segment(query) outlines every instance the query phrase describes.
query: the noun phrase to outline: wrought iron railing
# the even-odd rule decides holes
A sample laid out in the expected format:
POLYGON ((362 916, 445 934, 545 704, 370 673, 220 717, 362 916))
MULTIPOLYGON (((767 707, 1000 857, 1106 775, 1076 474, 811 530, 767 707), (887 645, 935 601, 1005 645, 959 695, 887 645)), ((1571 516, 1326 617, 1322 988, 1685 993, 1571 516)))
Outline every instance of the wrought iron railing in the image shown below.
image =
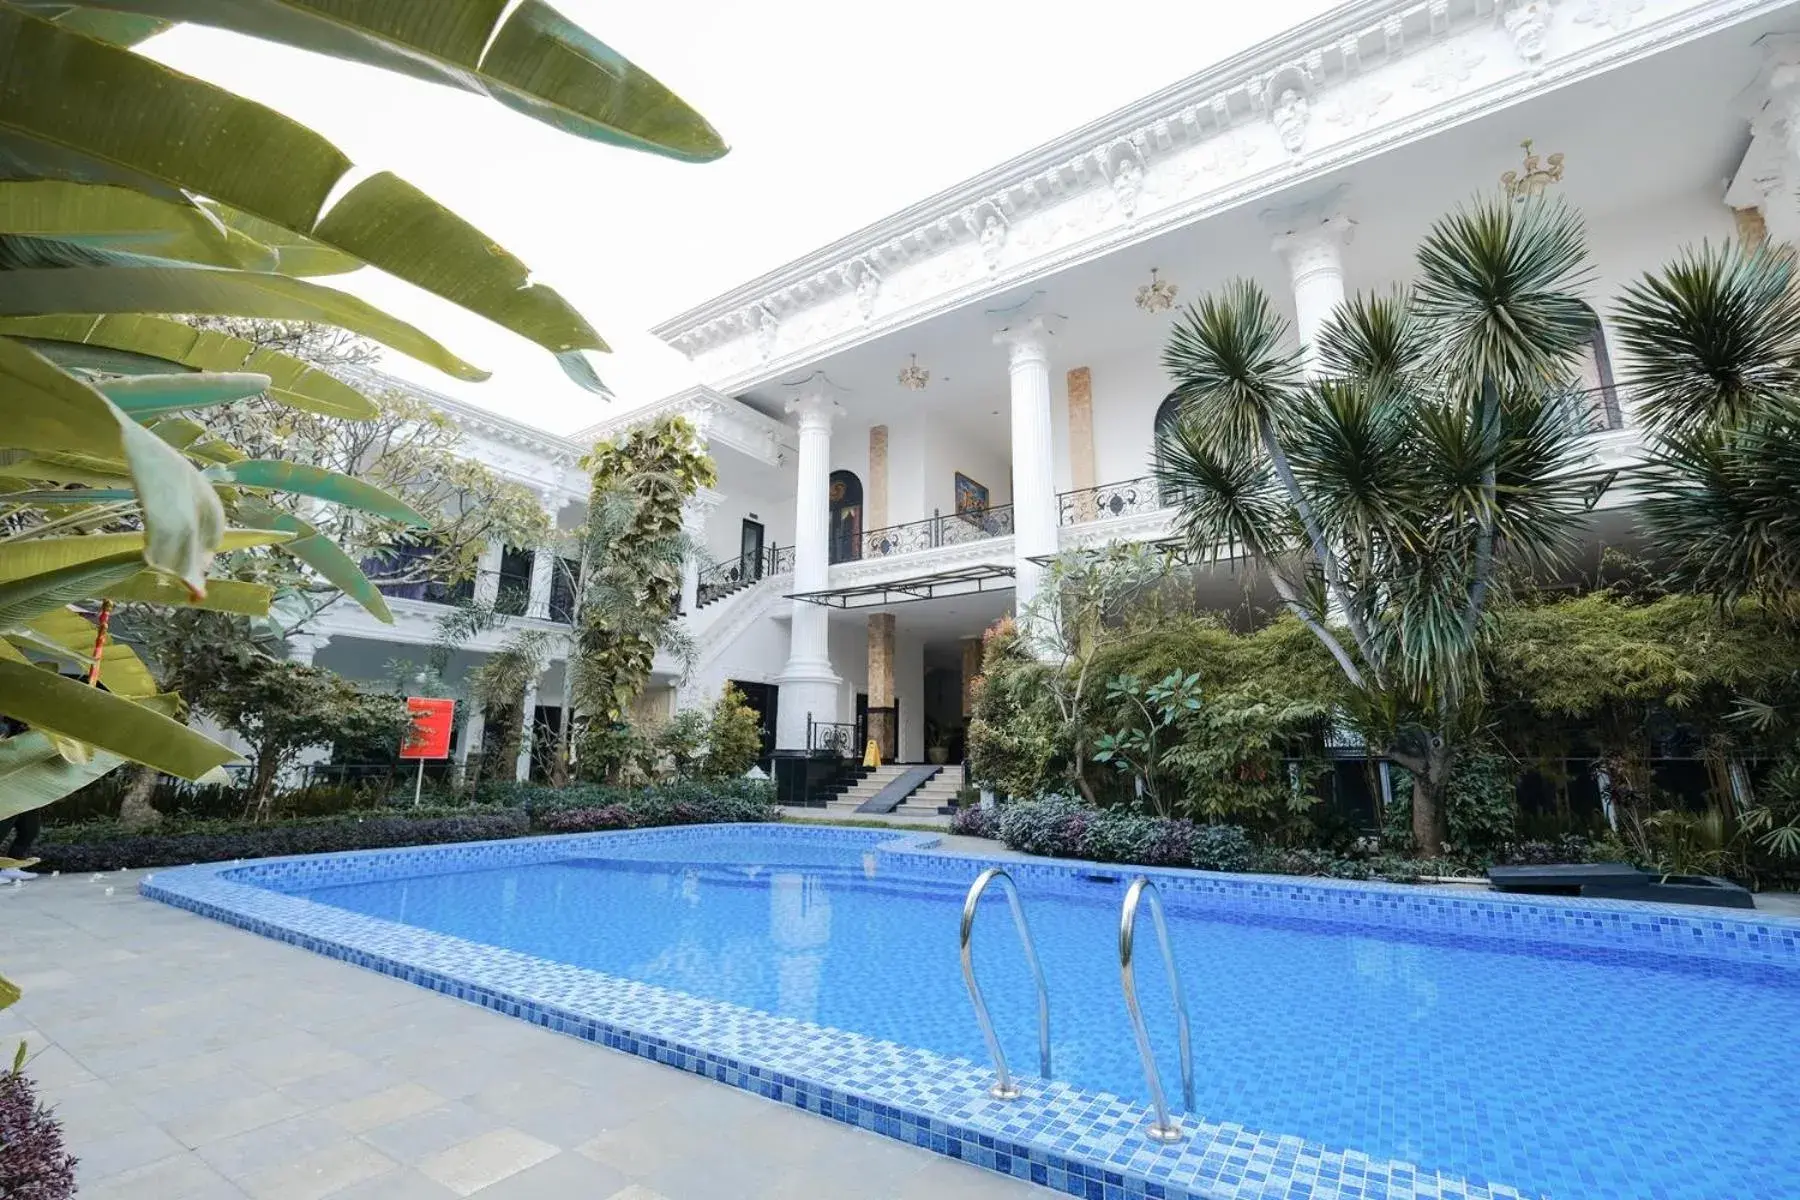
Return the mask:
POLYGON ((865 531, 860 535, 859 546, 862 558, 878 558, 1008 536, 1014 532, 1014 510, 1011 504, 947 515, 939 513, 922 520, 865 531))
POLYGON ((716 562, 700 571, 695 605, 702 607, 726 597, 767 577, 793 571, 794 565, 794 547, 770 547, 755 555, 748 554, 716 562))
POLYGON ((840 757, 852 757, 857 753, 859 728, 855 723, 843 722, 822 722, 814 720, 809 713, 807 731, 807 746, 810 753, 834 755, 840 757))
POLYGON ((1154 477, 1146 476, 1126 481, 1060 493, 1058 497, 1059 524, 1069 526, 1156 512, 1167 506, 1154 477))

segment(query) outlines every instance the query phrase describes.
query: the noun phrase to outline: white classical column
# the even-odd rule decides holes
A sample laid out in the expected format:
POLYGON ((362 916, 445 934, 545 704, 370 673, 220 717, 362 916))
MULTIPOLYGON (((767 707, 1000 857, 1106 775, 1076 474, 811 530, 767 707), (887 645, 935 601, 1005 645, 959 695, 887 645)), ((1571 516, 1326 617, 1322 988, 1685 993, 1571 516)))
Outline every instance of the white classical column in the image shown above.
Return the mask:
POLYGON ((1325 325, 1345 299, 1345 290, 1342 248, 1353 232, 1354 222, 1336 213, 1322 217, 1301 213, 1301 218, 1274 238, 1273 248, 1283 255, 1289 265, 1296 312, 1296 329, 1302 348, 1302 373, 1313 379, 1321 373, 1316 343, 1325 325))
POLYGON ((485 545, 478 561, 478 572, 474 581, 473 598, 477 603, 492 606, 498 599, 499 576, 505 547, 500 541, 493 541, 485 545))
POLYGON ((513 767, 516 782, 527 782, 529 778, 535 734, 535 711, 538 699, 539 680, 535 677, 527 684, 522 701, 522 728, 518 754, 513 767))
MULTIPOLYGON (((557 557, 554 544, 538 547, 534 553, 527 610, 527 615, 539 619, 548 619, 553 576, 557 557)), ((539 492, 550 521, 552 541, 555 536, 557 518, 567 500, 558 489, 546 488, 539 492)))
POLYGON ((485 713, 480 704, 464 699, 458 702, 464 709, 464 722, 463 735, 455 755, 455 760, 459 767, 465 766, 474 750, 483 741, 485 732, 485 713))
POLYGON ((313 665, 318 651, 322 649, 332 641, 332 635, 314 632, 301 632, 288 635, 286 642, 286 656, 288 660, 298 662, 308 666, 313 665))
POLYGON ((692 615, 698 608, 697 592, 700 570, 711 562, 706 548, 705 535, 710 516, 723 500, 722 494, 711 488, 702 488, 684 505, 682 517, 684 531, 691 543, 690 552, 684 561, 681 598, 681 612, 692 615))
POLYGON ((1037 592, 1044 568, 1033 560, 1055 555, 1058 542, 1058 525, 1052 456, 1051 396, 1048 344, 1055 331, 1056 317, 1034 316, 1021 318, 995 334, 995 343, 1010 348, 1012 487, 1015 572, 1015 613, 1023 614, 1037 592))
MULTIPOLYGON (((829 483, 831 423, 839 409, 834 399, 823 390, 804 391, 786 406, 797 415, 799 430, 795 516, 795 558, 793 591, 800 593, 823 591, 828 585, 829 559, 829 483)), ((781 750, 806 750, 808 718, 827 723, 837 719, 840 680, 831 667, 828 648, 828 610, 822 606, 795 599, 792 612, 790 654, 779 680, 776 749, 781 750)))

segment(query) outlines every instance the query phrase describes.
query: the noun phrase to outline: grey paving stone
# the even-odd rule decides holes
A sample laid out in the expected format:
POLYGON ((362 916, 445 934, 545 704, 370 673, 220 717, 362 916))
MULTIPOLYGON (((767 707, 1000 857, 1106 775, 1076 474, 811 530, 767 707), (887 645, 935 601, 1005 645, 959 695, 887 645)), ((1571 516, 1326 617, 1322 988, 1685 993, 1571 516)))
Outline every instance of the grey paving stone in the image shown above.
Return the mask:
POLYGON ((163 1128, 187 1147, 196 1148, 252 1131, 301 1114, 305 1109, 289 1098, 272 1089, 244 1097, 225 1100, 201 1099, 184 1112, 162 1122, 163 1128))
POLYGON ((196 1148, 195 1152, 219 1173, 240 1184, 248 1177, 290 1164, 312 1153, 346 1141, 347 1134, 339 1126, 317 1114, 305 1114, 276 1122, 196 1148))
POLYGON ((415 1082, 409 1081, 360 1097, 335 1104, 323 1110, 325 1115, 350 1132, 360 1133, 397 1122, 444 1106, 446 1098, 415 1082))
POLYGON ((482 1134, 506 1127, 506 1120, 480 1111, 461 1101, 452 1101, 426 1111, 367 1130, 362 1135, 365 1140, 400 1162, 415 1165, 437 1153, 482 1134))
POLYGON ((489 1132, 441 1151, 418 1165, 420 1172, 461 1196, 469 1196, 557 1155, 556 1147, 516 1129, 505 1128, 489 1132))
POLYGON ((565 1200, 569 1198, 601 1198, 613 1196, 627 1187, 630 1181, 623 1173, 574 1152, 563 1152, 474 1193, 478 1200, 565 1200))
POLYGON ((78 1157, 77 1179, 83 1184, 96 1183, 129 1170, 147 1165, 181 1152, 185 1148, 156 1125, 140 1123, 132 1127, 98 1136, 72 1135, 67 1147, 78 1157))
MULTIPOLYGON (((330 1194, 330 1200, 450 1200, 457 1194, 442 1185, 426 1177, 412 1167, 401 1167, 330 1194)), ((572 1196, 570 1200, 583 1200, 572 1196)))
POLYGON ((256 1200, 321 1200, 357 1183, 379 1179, 396 1170, 398 1165, 365 1143, 347 1137, 341 1141, 319 1148, 290 1162, 257 1172, 240 1181, 245 1192, 256 1200))
POLYGON ((83 1200, 242 1200, 245 1193, 191 1154, 183 1152, 113 1176, 96 1184, 82 1183, 79 1193, 83 1200))

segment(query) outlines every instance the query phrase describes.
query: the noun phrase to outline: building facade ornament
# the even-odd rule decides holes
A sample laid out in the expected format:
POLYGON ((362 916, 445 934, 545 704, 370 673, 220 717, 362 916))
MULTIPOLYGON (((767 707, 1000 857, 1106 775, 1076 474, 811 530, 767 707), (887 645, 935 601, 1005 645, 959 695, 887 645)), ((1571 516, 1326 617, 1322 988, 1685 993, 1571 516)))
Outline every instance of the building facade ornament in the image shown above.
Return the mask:
POLYGON ((1547 34, 1551 15, 1549 0, 1510 0, 1502 11, 1501 18, 1502 24, 1522 61, 1532 70, 1541 66, 1545 55, 1547 34))
POLYGON ((881 276, 866 259, 857 261, 858 274, 855 285, 856 308, 865 322, 872 317, 880 291, 881 276))
POLYGON ((758 354, 766 361, 772 354, 779 334, 779 321, 767 305, 757 305, 754 314, 755 342, 758 354))
POLYGON ((1541 0, 1535 11, 1512 0, 1371 0, 1367 5, 1343 6, 1247 54, 1201 73, 658 325, 654 333, 693 360, 705 380, 730 393, 763 386, 785 372, 881 335, 1232 208, 1272 185, 1271 158, 1289 159, 1281 185, 1323 176, 1461 120, 1567 85, 1750 19, 1768 8, 1768 0, 1541 0), (781 323, 780 346, 765 360, 738 314, 764 303, 781 323), (854 293, 863 276, 850 266, 863 259, 879 273, 879 303, 865 317, 854 293), (1113 147, 1132 145, 1139 172, 1119 171, 1113 147), (1512 33, 1540 60, 1535 70, 1520 70, 1512 33), (1540 56, 1530 21, 1542 17, 1548 30, 1540 56), (1270 82, 1292 69, 1306 85, 1270 82), (1509 11, 1526 23, 1509 32, 1503 21, 1509 11))
POLYGON ((1144 185, 1144 172, 1141 153, 1129 143, 1123 143, 1112 155, 1108 167, 1114 205, 1121 216, 1128 221, 1135 217, 1144 185))
POLYGON ((1454 97, 1470 79, 1475 69, 1485 57, 1482 53, 1458 44, 1442 44, 1427 53, 1414 86, 1435 96, 1454 97))
POLYGON ((1621 33, 1629 28, 1637 14, 1643 12, 1647 0, 1580 0, 1571 14, 1571 20, 1578 24, 1596 25, 1621 33))

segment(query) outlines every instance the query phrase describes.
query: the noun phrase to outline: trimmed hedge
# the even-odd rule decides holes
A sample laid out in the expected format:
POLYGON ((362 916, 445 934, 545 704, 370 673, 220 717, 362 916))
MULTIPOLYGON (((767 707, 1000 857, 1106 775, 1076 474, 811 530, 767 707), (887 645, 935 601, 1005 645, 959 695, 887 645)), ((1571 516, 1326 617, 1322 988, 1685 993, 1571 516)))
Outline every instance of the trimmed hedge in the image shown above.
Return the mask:
POLYGON ((1227 825, 1202 825, 1186 820, 1160 819, 1121 811, 1092 808, 1065 797, 1005 805, 999 817, 999 837, 1010 848, 1027 854, 1154 866, 1181 867, 1223 871, 1254 870, 1258 851, 1247 834, 1239 827, 1227 825))
POLYGON ((36 870, 74 873, 292 855, 513 838, 536 832, 553 834, 678 825, 779 821, 770 785, 756 781, 735 781, 719 786, 683 783, 637 789, 518 787, 507 797, 513 803, 454 808, 380 808, 357 814, 256 824, 218 821, 191 822, 134 833, 113 821, 48 830, 37 851, 43 860, 36 870))
POLYGON ((128 834, 74 842, 49 842, 38 849, 42 860, 35 870, 41 873, 55 870, 71 873, 166 866, 290 855, 501 839, 523 836, 530 831, 528 816, 520 810, 473 810, 452 816, 417 818, 385 814, 273 824, 224 826, 214 831, 128 834))
POLYGON ((1446 859, 1416 859, 1390 855, 1347 857, 1320 850, 1258 845, 1242 828, 1231 825, 1213 825, 1089 807, 1071 798, 1054 797, 1005 805, 995 814, 952 825, 953 831, 1000 838, 1010 849, 1032 855, 1144 866, 1412 882, 1427 878, 1473 875, 1468 863, 1446 859))

